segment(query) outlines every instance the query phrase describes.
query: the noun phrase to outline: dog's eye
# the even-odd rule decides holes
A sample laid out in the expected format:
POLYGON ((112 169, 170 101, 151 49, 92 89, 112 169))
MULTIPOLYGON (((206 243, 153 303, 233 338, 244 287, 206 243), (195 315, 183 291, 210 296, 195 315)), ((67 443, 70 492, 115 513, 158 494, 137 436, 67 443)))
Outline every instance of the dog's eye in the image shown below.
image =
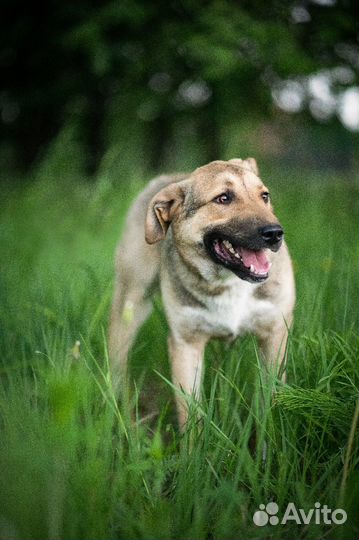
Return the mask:
POLYGON ((229 204, 233 199, 233 195, 229 192, 225 192, 215 198, 214 201, 215 202, 219 204, 229 204))
POLYGON ((265 203, 268 203, 270 199, 270 195, 269 192, 263 192, 261 195, 263 200, 264 200, 265 203))

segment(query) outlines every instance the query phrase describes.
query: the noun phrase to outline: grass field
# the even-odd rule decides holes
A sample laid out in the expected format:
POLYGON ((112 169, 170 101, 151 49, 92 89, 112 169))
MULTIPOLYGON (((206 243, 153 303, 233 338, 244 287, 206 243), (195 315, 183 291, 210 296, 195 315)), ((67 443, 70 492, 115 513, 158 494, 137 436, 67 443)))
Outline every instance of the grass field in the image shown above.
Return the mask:
POLYGON ((7 189, 1 209, 1 335, 0 538, 4 540, 219 539, 233 540, 264 539, 358 539, 358 441, 357 437, 358 361, 358 189, 352 177, 266 168, 262 175, 271 188, 276 210, 283 224, 294 261, 298 297, 294 328, 290 339, 287 385, 277 384, 276 398, 272 402, 269 389, 262 383, 255 341, 249 336, 232 346, 214 342, 207 348, 204 396, 200 406, 204 418, 202 427, 190 426, 191 435, 180 436, 176 428, 166 349, 166 324, 159 297, 155 299, 153 314, 140 333, 131 357, 132 373, 136 381, 133 399, 134 416, 118 406, 111 391, 107 366, 106 335, 113 274, 113 253, 129 203, 141 187, 139 180, 115 185, 103 178, 95 185, 56 179, 49 181, 43 173, 26 187, 7 189), (321 523, 256 526, 251 518, 260 504, 276 501, 282 515, 289 501, 308 512, 316 502, 347 511, 347 523, 338 526, 321 523), (253 429, 257 429, 256 449, 248 450, 253 429), (262 396, 267 406, 265 414, 260 413, 262 396), (267 448, 266 461, 262 461, 264 443, 267 448), (159 413, 147 419, 150 409, 159 413))

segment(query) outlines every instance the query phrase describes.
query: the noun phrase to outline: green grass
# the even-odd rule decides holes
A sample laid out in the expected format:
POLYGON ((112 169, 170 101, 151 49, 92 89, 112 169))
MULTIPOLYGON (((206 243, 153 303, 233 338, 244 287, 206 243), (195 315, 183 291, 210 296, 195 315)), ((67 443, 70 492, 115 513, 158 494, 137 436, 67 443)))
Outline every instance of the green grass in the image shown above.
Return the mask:
POLYGON ((131 355, 132 373, 135 381, 131 414, 116 403, 110 387, 107 363, 106 333, 113 274, 113 253, 127 208, 141 184, 125 180, 117 187, 105 179, 90 187, 77 181, 47 181, 45 171, 26 188, 8 190, 2 205, 0 243, 2 268, 0 293, 1 309, 0 472, 0 538, 21 540, 202 539, 353 539, 358 537, 358 444, 354 414, 358 395, 358 272, 357 187, 350 178, 294 171, 266 169, 263 176, 272 189, 278 215, 284 224, 295 267, 298 295, 295 322, 289 345, 288 384, 277 383, 276 398, 271 400, 270 388, 263 382, 254 340, 250 336, 231 346, 213 341, 206 351, 206 371, 203 400, 199 407, 204 418, 201 427, 192 422, 188 433, 181 438, 176 427, 166 348, 166 324, 160 300, 156 297, 154 313, 141 331, 131 355), (317 502, 347 510, 347 524, 338 527, 321 524, 299 525, 291 521, 286 525, 255 527, 251 517, 260 504, 276 500, 282 513, 289 501, 308 511, 317 502), (264 445, 268 451, 265 462, 262 458, 264 445), (80 356, 75 342, 80 341, 80 356), (262 412, 262 398, 267 406, 262 412))

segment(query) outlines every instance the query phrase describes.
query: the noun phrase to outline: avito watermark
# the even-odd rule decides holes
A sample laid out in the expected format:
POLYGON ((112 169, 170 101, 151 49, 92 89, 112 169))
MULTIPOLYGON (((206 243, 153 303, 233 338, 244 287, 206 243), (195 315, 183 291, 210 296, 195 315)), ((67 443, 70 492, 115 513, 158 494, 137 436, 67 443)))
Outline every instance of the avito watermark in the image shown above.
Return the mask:
POLYGON ((255 511, 253 518, 254 524, 261 527, 269 524, 274 526, 279 524, 284 525, 290 522, 294 522, 299 525, 307 525, 311 523, 329 525, 340 525, 346 522, 347 518, 347 514, 344 509, 338 508, 333 510, 325 504, 323 506, 317 501, 312 508, 306 511, 302 508, 297 508, 293 502, 289 502, 281 517, 279 514, 279 505, 275 502, 259 505, 259 510, 255 511))

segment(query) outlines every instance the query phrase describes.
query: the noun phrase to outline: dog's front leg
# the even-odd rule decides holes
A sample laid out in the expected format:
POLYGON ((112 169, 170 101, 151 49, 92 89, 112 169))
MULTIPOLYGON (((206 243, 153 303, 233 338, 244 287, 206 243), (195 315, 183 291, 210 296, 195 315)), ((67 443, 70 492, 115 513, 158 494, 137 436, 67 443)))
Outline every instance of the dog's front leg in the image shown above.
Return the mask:
POLYGON ((285 320, 279 322, 270 329, 265 335, 259 336, 259 341, 260 347, 267 369, 280 375, 283 382, 286 382, 286 375, 285 370, 288 332, 288 328, 291 322, 291 317, 284 321, 285 320))
POLYGON ((204 351, 207 340, 204 336, 193 336, 190 340, 172 335, 168 339, 173 382, 179 389, 176 393, 176 402, 178 414, 178 419, 180 430, 183 431, 188 419, 188 406, 184 393, 194 396, 195 398, 199 398, 203 372, 203 363, 204 351))

